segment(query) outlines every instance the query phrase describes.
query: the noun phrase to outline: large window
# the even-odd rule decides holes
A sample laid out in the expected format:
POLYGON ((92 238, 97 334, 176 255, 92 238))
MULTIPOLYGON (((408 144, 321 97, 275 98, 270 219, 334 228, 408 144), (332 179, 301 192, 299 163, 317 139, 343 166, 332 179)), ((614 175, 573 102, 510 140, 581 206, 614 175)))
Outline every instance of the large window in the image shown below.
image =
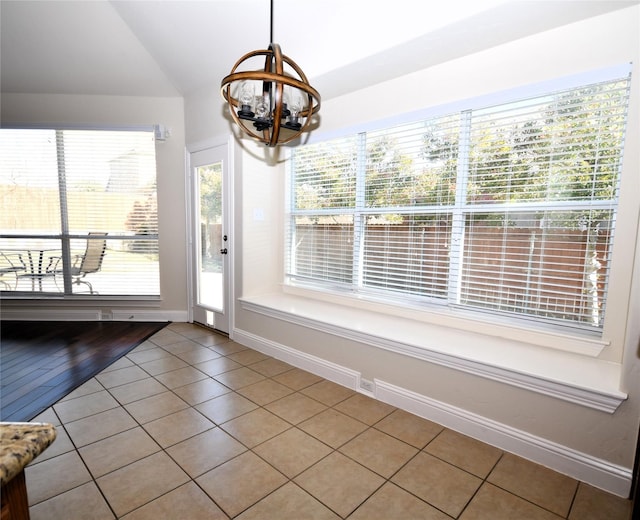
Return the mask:
POLYGON ((105 131, 99 130, 36 129, 0 129, 0 196, 3 204, 0 219, 0 287, 4 292, 4 297, 15 296, 61 297, 73 295, 159 297, 158 240, 154 130, 105 131))
POLYGON ((625 77, 483 108, 475 108, 294 149, 290 162, 290 195, 287 242, 287 279, 291 284, 332 289, 383 300, 445 305, 515 318, 575 326, 598 331, 603 326, 615 225, 630 79, 625 77))

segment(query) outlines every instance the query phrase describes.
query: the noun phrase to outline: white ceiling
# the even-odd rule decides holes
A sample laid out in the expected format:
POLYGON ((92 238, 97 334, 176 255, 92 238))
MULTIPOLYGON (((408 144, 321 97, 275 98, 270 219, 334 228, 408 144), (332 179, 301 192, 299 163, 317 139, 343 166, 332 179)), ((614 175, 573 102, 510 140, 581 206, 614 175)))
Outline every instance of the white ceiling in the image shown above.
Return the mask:
MULTIPOLYGON (((184 96, 203 88, 217 88, 236 60, 249 51, 267 48, 270 37, 270 0, 0 0, 0 84, 2 92, 155 96, 184 96)), ((298 63, 325 100, 364 86, 531 34, 631 5, 637 5, 640 1, 590 0, 458 0, 436 1, 414 0, 274 0, 274 39, 286 54, 298 63)))

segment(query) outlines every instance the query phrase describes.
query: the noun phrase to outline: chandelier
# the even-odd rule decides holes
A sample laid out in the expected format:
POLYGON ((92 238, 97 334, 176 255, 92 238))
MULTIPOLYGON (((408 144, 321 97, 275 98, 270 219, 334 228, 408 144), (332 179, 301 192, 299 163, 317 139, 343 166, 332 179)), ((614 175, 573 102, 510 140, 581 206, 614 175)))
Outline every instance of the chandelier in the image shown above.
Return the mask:
POLYGON ((273 42, 273 0, 271 0, 271 23, 270 44, 267 50, 257 50, 246 54, 237 61, 229 74, 221 81, 221 94, 228 104, 232 118, 242 131, 270 147, 288 143, 310 129, 313 114, 317 113, 320 107, 320 95, 309 83, 304 73, 296 63, 282 53, 279 45, 273 42), (257 57, 264 57, 264 67, 254 70, 239 70, 257 57))

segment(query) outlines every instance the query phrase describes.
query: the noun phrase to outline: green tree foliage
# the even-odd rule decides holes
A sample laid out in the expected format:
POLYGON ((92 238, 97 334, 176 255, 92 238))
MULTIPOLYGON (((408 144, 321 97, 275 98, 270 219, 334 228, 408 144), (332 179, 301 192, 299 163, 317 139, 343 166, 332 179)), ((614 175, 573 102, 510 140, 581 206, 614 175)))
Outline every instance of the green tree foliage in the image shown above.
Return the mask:
POLYGON ((295 156, 295 208, 302 210, 313 210, 346 208, 355 206, 355 186, 357 155, 355 138, 351 138, 336 146, 330 142, 297 149, 295 156))
POLYGON ((199 187, 200 195, 201 220, 208 225, 214 223, 220 223, 222 212, 222 168, 220 164, 215 164, 199 168, 199 177, 200 183, 199 187))

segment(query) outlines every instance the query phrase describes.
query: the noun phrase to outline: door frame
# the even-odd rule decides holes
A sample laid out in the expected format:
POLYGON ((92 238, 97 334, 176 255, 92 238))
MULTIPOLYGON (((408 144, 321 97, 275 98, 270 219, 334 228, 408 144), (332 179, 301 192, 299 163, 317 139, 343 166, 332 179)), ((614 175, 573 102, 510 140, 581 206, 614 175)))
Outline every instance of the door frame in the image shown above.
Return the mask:
POLYGON ((198 230, 194 230, 194 208, 192 162, 192 154, 214 148, 226 147, 227 177, 223 193, 223 206, 227 217, 225 222, 226 234, 230 237, 227 243, 227 268, 224 273, 228 284, 228 290, 224 304, 228 322, 228 336, 232 340, 235 327, 235 277, 234 260, 235 256, 234 207, 234 181, 235 177, 234 154, 234 138, 230 134, 227 139, 207 140, 192 144, 188 144, 185 148, 185 165, 186 187, 185 191, 187 224, 186 228, 187 234, 186 246, 187 272, 188 323, 194 323, 194 307, 196 303, 196 294, 194 294, 194 281, 196 274, 194 270, 194 248, 198 230))

